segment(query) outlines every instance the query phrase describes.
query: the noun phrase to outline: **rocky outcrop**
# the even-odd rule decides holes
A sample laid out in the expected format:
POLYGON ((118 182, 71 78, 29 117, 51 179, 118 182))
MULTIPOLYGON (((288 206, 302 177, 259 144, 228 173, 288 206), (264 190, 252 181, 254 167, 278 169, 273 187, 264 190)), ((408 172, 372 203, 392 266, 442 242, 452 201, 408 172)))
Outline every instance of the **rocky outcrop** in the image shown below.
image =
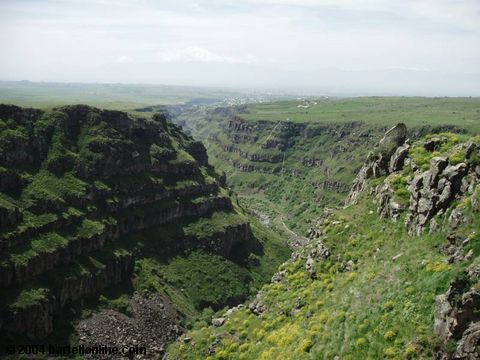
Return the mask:
POLYGON ((329 249, 322 241, 318 240, 311 239, 310 243, 307 246, 309 249, 307 253, 307 258, 305 264, 305 269, 310 278, 316 278, 315 263, 329 258, 331 254, 329 249))
POLYGON ((300 123, 287 120, 274 121, 254 120, 256 121, 245 120, 235 115, 229 122, 226 130, 229 137, 233 143, 253 143, 258 141, 258 134, 268 134, 267 139, 260 144, 260 148, 271 149, 275 148, 281 151, 291 148, 299 140, 295 138, 308 139, 324 135, 339 140, 344 139, 349 136, 358 137, 365 139, 371 137, 370 132, 359 129, 365 124, 359 121, 335 123, 324 125, 309 123, 300 123))
POLYGON ((408 151, 410 147, 409 143, 398 147, 393 154, 390 159, 389 167, 389 171, 390 173, 394 172, 399 171, 404 168, 405 161, 408 156, 408 151))
POLYGON ((254 299, 250 304, 249 302, 248 308, 252 313, 258 316, 260 316, 266 309, 266 308, 262 300, 262 291, 259 291, 254 299))
POLYGON ((480 269, 477 265, 469 269, 463 274, 453 281, 446 294, 437 296, 436 300, 434 333, 442 340, 442 345, 437 354, 437 358, 442 360, 453 359, 476 359, 480 358, 480 354, 478 346, 480 343, 480 293, 477 288, 480 283, 480 269), (456 343, 456 347, 452 353, 448 348, 452 342, 456 343))
POLYGON ((440 136, 438 137, 433 137, 427 140, 423 145, 425 149, 426 150, 432 152, 439 149, 441 145, 447 142, 448 140, 448 138, 444 136, 440 136))
POLYGON ((22 108, 12 105, 8 105, 0 104, 0 119, 10 120, 22 127, 22 131, 18 131, 11 129, 2 129, 2 137, 0 143, 0 166, 5 166, 6 168, 20 164, 27 166, 33 164, 36 157, 43 149, 40 139, 34 139, 30 136, 33 130, 28 126, 42 117, 43 111, 29 108, 22 108))
POLYGON ((212 325, 215 326, 221 326, 225 323, 226 319, 225 317, 221 317, 219 318, 213 318, 212 321, 212 325))
MULTIPOLYGON (((480 182, 480 177, 475 169, 476 165, 471 160, 480 153, 479 145, 472 143, 456 145, 453 150, 465 153, 465 161, 455 164, 451 164, 449 159, 444 157, 433 157, 431 160, 429 170, 423 172, 417 171, 408 188, 411 194, 409 212, 406 219, 406 224, 410 233, 420 234, 426 227, 428 221, 434 218, 434 216, 444 214, 454 200, 467 196, 471 198, 475 205, 475 190, 480 182)), ((449 226, 451 230, 455 230, 459 223, 465 221, 460 208, 453 210, 448 219, 449 226)), ((427 148, 431 149, 436 149, 429 139, 427 148)), ((439 138, 433 138, 434 142, 441 141, 446 141, 439 138)))
POLYGON ((444 158, 434 157, 431 161, 429 170, 423 173, 417 174, 410 184, 409 189, 411 196, 409 210, 406 220, 406 224, 410 233, 418 234, 423 231, 428 221, 434 217, 437 213, 445 211, 455 197, 461 193, 461 186, 462 180, 467 172, 467 166, 464 162, 456 165, 448 165, 448 160, 444 158))
POLYGON ((378 204, 378 211, 379 215, 385 218, 391 218, 395 220, 401 215, 404 210, 405 210, 406 206, 398 201, 395 195, 395 192, 392 188, 391 184, 387 181, 386 181, 375 190, 376 194, 375 198, 378 204))
POLYGON ((246 222, 238 224, 226 226, 223 230, 209 235, 205 237, 191 236, 181 236, 178 240, 174 242, 175 246, 171 249, 166 250, 171 251, 175 253, 183 250, 197 248, 204 249, 217 254, 227 257, 231 256, 231 251, 237 243, 248 240, 252 235, 249 223, 246 222))
POLYGON ((230 121, 228 128, 228 134, 233 143, 253 143, 258 141, 260 134, 268 132, 269 136, 259 144, 259 147, 263 149, 276 149, 282 151, 284 151, 289 148, 294 144, 294 137, 301 136, 302 132, 306 128, 305 124, 294 123, 287 121, 272 122, 260 120, 256 121, 246 121, 236 116, 234 119, 230 121))
POLYGON ((260 162, 279 163, 284 160, 284 154, 280 153, 275 154, 263 153, 251 153, 240 149, 232 145, 224 145, 223 149, 228 152, 231 152, 239 154, 242 157, 250 161, 255 162, 260 162))
POLYGON ((390 172, 390 166, 393 161, 394 167, 401 163, 401 152, 397 153, 396 152, 399 147, 405 143, 407 134, 407 127, 402 123, 400 123, 388 130, 380 141, 377 148, 369 154, 365 163, 359 172, 347 197, 346 204, 349 205, 355 203, 360 193, 365 189, 368 179, 381 176, 386 175, 390 172))
POLYGON ((331 191, 339 193, 348 193, 350 187, 346 184, 342 182, 331 179, 323 179, 325 180, 319 182, 313 185, 322 189, 331 191))
POLYGON ((197 162, 189 161, 185 161, 183 162, 160 163, 156 163, 150 171, 163 175, 186 176, 198 174, 200 170, 197 162))
POLYGON ((193 141, 195 142, 190 142, 187 146, 187 150, 194 158, 197 162, 199 166, 207 166, 208 164, 208 158, 206 150, 202 143, 198 141, 193 141))
MULTIPOLYGON (((200 196, 204 194, 215 194, 218 190, 219 183, 203 184, 194 184, 184 187, 169 189, 159 183, 139 183, 133 188, 127 184, 117 183, 108 190, 99 190, 94 187, 89 188, 85 197, 69 199, 71 206, 86 207, 87 200, 98 204, 90 213, 90 218, 97 219, 103 219, 107 214, 125 218, 120 221, 123 225, 122 231, 140 230, 145 221, 141 220, 147 214, 142 214, 141 218, 131 218, 131 211, 135 211, 141 208, 154 208, 156 204, 164 203, 178 199, 200 196), (115 197, 115 201, 108 200, 115 197)), ((50 221, 34 228, 16 227, 5 233, 0 235, 0 250, 18 245, 32 237, 42 233, 55 232, 63 228, 74 226, 84 217, 78 213, 67 218, 61 217, 55 217, 50 221)), ((37 211, 49 213, 49 208, 38 207, 37 211)), ((178 211, 178 204, 171 208, 177 215, 183 213, 178 211)), ((169 215, 166 221, 176 218, 169 215)))
MULTIPOLYGON (((115 284, 129 276, 133 265, 133 259, 127 257, 119 263, 115 262, 107 266, 104 273, 96 275, 93 280, 73 279, 66 281, 56 295, 41 303, 15 313, 15 317, 8 311, 0 323, 0 329, 8 332, 19 333, 25 332, 34 338, 44 337, 54 329, 51 324, 53 315, 69 301, 74 301, 80 298, 91 296, 108 285, 115 284), (38 317, 37 321, 32 323, 32 328, 28 328, 28 320, 33 316, 38 317), (18 328, 10 324, 10 318, 12 322, 19 322, 18 328), (78 288, 75 284, 77 280, 81 284, 78 288)), ((205 237, 190 236, 182 235, 175 238, 169 243, 164 244, 164 254, 178 252, 194 248, 201 248, 227 257, 234 246, 241 241, 246 241, 252 236, 249 223, 240 223, 235 225, 228 225, 223 231, 217 232, 205 237)), ((23 274, 21 279, 16 280, 20 282, 24 281, 29 277, 33 277, 40 268, 35 266, 33 262, 30 268, 33 273, 23 274)), ((44 257, 37 259, 43 263, 47 261, 45 266, 40 269, 54 268, 55 262, 48 263, 48 258, 44 257)))
POLYGON ((388 160, 395 152, 399 146, 403 145, 407 137, 407 129, 404 123, 400 123, 387 131, 384 136, 379 142, 378 151, 383 155, 382 159, 388 160))
POLYGON ((4 104, 0 104, 0 119, 9 119, 13 120, 17 123, 24 124, 28 124, 33 121, 39 118, 44 112, 38 109, 27 108, 23 108, 13 105, 4 104))
MULTIPOLYGON (((409 156, 410 141, 406 140, 407 128, 403 125, 397 125, 386 133, 376 149, 372 152, 359 172, 346 201, 347 205, 353 204, 361 192, 365 189, 369 179, 387 175, 385 180, 373 190, 378 205, 378 212, 383 217, 396 219, 408 208, 405 224, 410 234, 419 234, 428 228, 433 232, 437 227, 437 222, 429 223, 435 216, 444 214, 454 200, 466 195, 472 195, 473 201, 476 207, 474 191, 480 179, 476 170, 477 164, 470 160, 476 158, 480 152, 480 147, 472 142, 455 145, 449 152, 454 153, 465 153, 465 161, 452 163, 448 157, 435 156, 431 158, 428 170, 422 171, 409 156), (409 166, 413 174, 410 179, 400 172, 405 166, 409 166), (404 187, 396 190, 396 186, 404 187), (406 194, 410 200, 405 199, 406 194), (398 195, 397 191, 403 192, 398 195)), ((423 144, 424 149, 429 152, 437 151, 441 146, 449 141, 448 136, 444 135, 429 137, 423 144)), ((460 210, 455 210, 450 214, 449 222, 452 229, 460 222, 464 220, 460 210)))
POLYGON ((480 352, 478 348, 480 341, 480 322, 475 322, 477 323, 473 323, 466 329, 458 343, 457 347, 454 354, 454 358, 463 359, 470 359, 472 360, 480 358, 480 352))
POLYGON ((17 189, 22 186, 23 181, 21 177, 17 172, 4 168, 0 168, 0 189, 3 189, 3 191, 12 193, 13 192, 17 189))
MULTIPOLYGON (((352 166, 366 149, 374 145, 373 140, 384 131, 384 127, 372 126, 361 121, 317 122, 302 122, 286 119, 267 121, 260 119, 244 119, 240 116, 231 115, 223 122, 217 117, 221 131, 217 134, 209 134, 209 140, 212 145, 212 154, 218 159, 228 162, 230 168, 243 172, 289 175, 306 180, 313 185, 312 196, 316 202, 324 202, 331 199, 338 203, 341 194, 347 193, 350 188, 350 179, 354 177, 357 169, 352 166), (235 156, 227 154, 235 152, 235 156)), ((297 206, 296 199, 288 199, 287 202, 297 206)))

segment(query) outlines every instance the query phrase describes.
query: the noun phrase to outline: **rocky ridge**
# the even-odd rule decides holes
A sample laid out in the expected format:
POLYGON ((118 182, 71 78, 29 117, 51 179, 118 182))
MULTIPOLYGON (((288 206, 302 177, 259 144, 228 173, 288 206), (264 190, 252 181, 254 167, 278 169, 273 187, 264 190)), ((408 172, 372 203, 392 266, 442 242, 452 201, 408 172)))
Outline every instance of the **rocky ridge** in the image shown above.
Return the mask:
MULTIPOLYGON (((387 177, 372 191, 379 204, 379 214, 384 217, 396 219, 406 210, 405 224, 410 234, 420 235, 428 226, 431 231, 435 231, 439 218, 446 215, 446 211, 454 200, 460 201, 473 195, 474 210, 478 211, 475 200, 480 177, 480 166, 478 162, 480 151, 480 145, 473 140, 461 143, 456 135, 450 134, 430 138, 421 145, 412 148, 410 140, 406 139, 406 128, 402 123, 387 132, 375 153, 371 153, 355 180, 346 202, 347 206, 353 204, 372 178, 387 177), (400 182, 407 185, 408 193, 396 191, 400 182), (420 149, 424 150, 424 157, 420 158, 414 154, 420 149), (441 145, 445 145, 442 156, 436 156, 441 145), (392 143, 385 152, 385 142, 392 143), (418 159, 422 161, 421 167, 417 163, 418 159)), ((448 225, 453 229, 458 226, 460 207, 448 214, 448 225)))

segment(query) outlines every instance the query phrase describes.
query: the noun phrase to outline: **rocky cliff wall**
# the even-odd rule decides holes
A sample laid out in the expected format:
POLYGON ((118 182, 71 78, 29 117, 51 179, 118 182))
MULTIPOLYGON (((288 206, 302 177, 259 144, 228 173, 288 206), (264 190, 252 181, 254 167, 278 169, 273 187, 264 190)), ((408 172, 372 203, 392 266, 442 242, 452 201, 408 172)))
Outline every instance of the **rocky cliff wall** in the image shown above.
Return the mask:
MULTIPOLYGON (((137 254, 133 245, 127 250, 118 245, 138 233, 161 226, 180 226, 192 219, 209 218, 217 212, 233 212, 232 200, 224 186, 224 179, 209 166, 206 151, 202 144, 183 133, 179 127, 168 122, 164 114, 156 114, 150 119, 138 118, 122 112, 102 110, 82 105, 61 107, 50 111, 44 111, 1 105, 0 110, 0 280, 3 295, 0 312, 0 332, 6 338, 25 334, 31 338, 42 338, 54 331, 53 316, 69 303, 95 295, 101 290, 130 278, 137 254), (96 259, 97 268, 91 264, 89 259, 96 259)), ((247 221, 239 221, 234 224, 198 236, 177 231, 174 237, 163 244, 164 253, 172 254, 196 248, 227 257, 237 243, 248 240, 252 235, 247 221)))

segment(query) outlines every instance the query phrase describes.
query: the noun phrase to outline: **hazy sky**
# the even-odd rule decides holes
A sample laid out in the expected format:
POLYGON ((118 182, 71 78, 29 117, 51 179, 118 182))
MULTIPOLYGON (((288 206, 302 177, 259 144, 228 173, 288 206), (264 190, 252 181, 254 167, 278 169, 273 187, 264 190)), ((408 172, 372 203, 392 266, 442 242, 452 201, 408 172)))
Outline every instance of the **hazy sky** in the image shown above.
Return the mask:
POLYGON ((480 0, 204 0, 191 1, 173 0, 0 0, 0 79, 7 80, 162 83, 192 85, 255 87, 261 88, 302 89, 329 92, 470 95, 480 95, 480 0))

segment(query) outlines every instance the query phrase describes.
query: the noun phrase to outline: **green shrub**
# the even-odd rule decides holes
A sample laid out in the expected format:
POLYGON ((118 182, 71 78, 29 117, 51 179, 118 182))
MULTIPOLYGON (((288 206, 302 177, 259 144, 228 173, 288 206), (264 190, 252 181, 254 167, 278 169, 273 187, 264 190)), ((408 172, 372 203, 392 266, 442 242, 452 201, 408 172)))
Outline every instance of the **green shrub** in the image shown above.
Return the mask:
POLYGON ((150 147, 150 154, 152 161, 152 163, 160 162, 163 160, 165 160, 173 158, 175 154, 175 150, 155 144, 151 144, 150 147))
POLYGON ((448 160, 451 165, 456 165, 460 163, 465 161, 465 153, 464 151, 456 150, 449 156, 448 160))

